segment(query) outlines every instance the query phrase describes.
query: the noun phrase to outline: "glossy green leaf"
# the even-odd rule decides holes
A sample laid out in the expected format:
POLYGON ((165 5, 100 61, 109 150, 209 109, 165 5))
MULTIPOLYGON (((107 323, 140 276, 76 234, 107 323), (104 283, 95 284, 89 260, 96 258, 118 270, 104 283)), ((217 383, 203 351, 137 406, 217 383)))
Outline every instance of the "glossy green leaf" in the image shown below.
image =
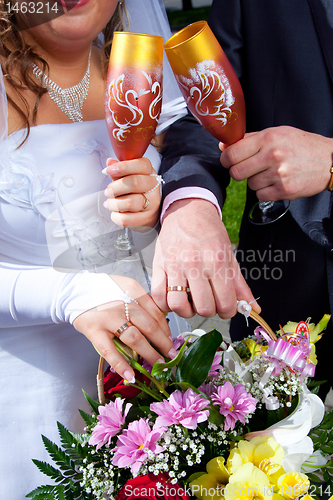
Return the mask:
POLYGON ((195 387, 201 386, 206 380, 212 365, 216 351, 223 341, 222 335, 216 330, 212 330, 212 331, 196 339, 192 345, 187 349, 179 363, 176 372, 176 382, 186 382, 191 384, 195 387))
POLYGON ((182 346, 177 355, 175 358, 167 362, 163 363, 155 363, 152 369, 151 375, 155 377, 161 376, 164 372, 164 370, 170 370, 179 363, 183 356, 184 351, 187 345, 188 339, 187 339, 182 346))

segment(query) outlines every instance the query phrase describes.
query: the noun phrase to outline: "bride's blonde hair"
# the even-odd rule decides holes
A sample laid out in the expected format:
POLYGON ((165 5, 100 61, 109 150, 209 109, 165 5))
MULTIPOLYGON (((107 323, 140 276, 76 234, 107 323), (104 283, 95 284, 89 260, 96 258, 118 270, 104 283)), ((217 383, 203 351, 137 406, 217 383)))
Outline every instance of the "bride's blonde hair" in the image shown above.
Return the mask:
MULTIPOLYGON (((36 123, 36 118, 39 102, 42 96, 48 91, 39 84, 36 80, 32 78, 29 69, 32 63, 37 64, 47 75, 49 68, 47 62, 34 51, 32 46, 26 43, 19 28, 19 21, 14 11, 8 14, 8 4, 6 0, 0 0, 0 58, 2 70, 5 79, 19 98, 20 106, 7 95, 8 103, 17 111, 24 121, 24 125, 27 129, 27 133, 25 141, 29 134, 30 128, 29 118, 30 114, 29 106, 22 92, 25 90, 30 90, 36 95, 36 99, 34 107, 32 111, 32 124, 36 123)), ((124 0, 118 3, 116 9, 112 17, 106 25, 102 32, 104 36, 104 44, 102 48, 102 62, 105 75, 106 75, 114 31, 124 31, 126 24, 127 14, 124 0)))

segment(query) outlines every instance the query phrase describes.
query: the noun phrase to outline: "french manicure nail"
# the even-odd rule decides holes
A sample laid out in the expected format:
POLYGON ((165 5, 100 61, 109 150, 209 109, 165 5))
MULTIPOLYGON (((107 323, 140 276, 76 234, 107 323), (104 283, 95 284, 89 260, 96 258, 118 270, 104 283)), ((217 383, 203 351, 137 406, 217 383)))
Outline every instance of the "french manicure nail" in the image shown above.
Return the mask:
POLYGON ((107 168, 109 167, 105 167, 102 171, 102 174, 107 175, 109 175, 107 171, 107 168))
POLYGON ((107 167, 110 175, 115 174, 117 174, 119 171, 118 165, 116 163, 107 167))
POLYGON ((131 371, 127 370, 124 373, 124 379, 128 381, 129 383, 134 384, 135 382, 135 377, 131 371))
POLYGON ((168 353, 168 357, 172 359, 176 357, 178 353, 177 352, 175 349, 176 348, 171 348, 169 352, 168 353))
POLYGON ((155 362, 158 363, 165 363, 165 360, 161 358, 160 358, 155 362))

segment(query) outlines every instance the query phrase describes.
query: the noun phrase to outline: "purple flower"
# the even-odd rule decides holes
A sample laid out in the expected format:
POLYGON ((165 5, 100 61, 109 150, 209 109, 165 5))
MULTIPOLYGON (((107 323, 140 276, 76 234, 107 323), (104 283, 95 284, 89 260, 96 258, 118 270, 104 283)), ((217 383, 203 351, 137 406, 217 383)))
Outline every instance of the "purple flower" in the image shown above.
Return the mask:
POLYGON ((154 403, 150 404, 150 409, 160 416, 156 420, 155 427, 164 426, 169 426, 175 424, 180 424, 189 429, 196 429, 198 424, 207 420, 209 415, 209 410, 202 410, 210 404, 208 400, 197 394, 191 389, 189 389, 184 393, 178 390, 174 392, 170 395, 169 399, 162 402, 154 403))
POLYGON ((222 356, 222 354, 218 352, 214 355, 214 358, 213 363, 208 376, 210 379, 217 378, 219 375, 219 370, 221 370, 223 368, 221 364, 222 356))
POLYGON ((215 384, 211 383, 206 383, 206 382, 200 386, 199 389, 200 391, 210 398, 212 394, 216 392, 217 391, 217 387, 215 384))
POLYGON ((156 443, 166 429, 165 427, 155 428, 152 431, 147 420, 141 418, 140 420, 131 422, 128 426, 118 438, 115 450, 116 450, 112 463, 120 468, 131 466, 131 470, 133 474, 137 474, 142 464, 148 458, 148 450, 152 452, 156 455, 164 451, 163 447, 156 443))
POLYGON ((250 394, 246 392, 245 388, 242 384, 238 384, 234 387, 230 382, 225 382, 223 386, 219 386, 216 393, 212 395, 211 399, 214 403, 213 404, 220 406, 220 413, 225 416, 224 429, 226 431, 230 429, 233 430, 235 426, 235 422, 239 420, 243 423, 245 423, 244 415, 251 413, 255 410, 257 401, 250 394))
POLYGON ((104 406, 99 406, 99 414, 98 418, 99 422, 94 428, 91 436, 89 440, 89 445, 97 445, 97 450, 107 443, 110 443, 111 439, 120 431, 125 421, 125 418, 132 404, 128 402, 125 407, 125 411, 123 413, 123 403, 125 399, 116 398, 114 402, 112 401, 104 406))
POLYGON ((172 339, 174 346, 174 347, 177 351, 181 348, 185 341, 182 335, 178 335, 177 337, 172 339))

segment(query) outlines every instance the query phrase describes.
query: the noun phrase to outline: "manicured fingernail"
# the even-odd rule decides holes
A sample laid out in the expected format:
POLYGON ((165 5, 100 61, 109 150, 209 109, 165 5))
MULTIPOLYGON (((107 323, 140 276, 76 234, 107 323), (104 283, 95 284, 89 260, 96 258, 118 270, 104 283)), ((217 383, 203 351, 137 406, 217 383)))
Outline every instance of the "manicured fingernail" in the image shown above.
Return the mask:
POLYGON ((177 352, 175 349, 176 348, 171 348, 169 352, 168 353, 168 357, 172 359, 176 357, 178 353, 177 352))
POLYGON ((172 341, 173 339, 171 334, 168 338, 172 341))
POLYGON ((107 161, 107 166, 108 172, 111 176, 111 174, 115 174, 119 172, 118 162, 116 159, 110 158, 107 161))
POLYGON ((109 167, 105 167, 102 171, 102 174, 107 175, 108 175, 107 168, 109 167))
POLYGON ((109 197, 108 191, 107 187, 104 191, 104 195, 107 197, 109 197))
POLYGON ((103 206, 106 208, 108 208, 107 204, 108 200, 106 200, 103 202, 103 206))
POLYGON ((124 373, 124 379, 128 381, 129 383, 134 384, 135 382, 135 377, 131 371, 127 370, 124 373))
POLYGON ((155 362, 158 363, 165 363, 165 360, 161 358, 160 358, 155 362))

